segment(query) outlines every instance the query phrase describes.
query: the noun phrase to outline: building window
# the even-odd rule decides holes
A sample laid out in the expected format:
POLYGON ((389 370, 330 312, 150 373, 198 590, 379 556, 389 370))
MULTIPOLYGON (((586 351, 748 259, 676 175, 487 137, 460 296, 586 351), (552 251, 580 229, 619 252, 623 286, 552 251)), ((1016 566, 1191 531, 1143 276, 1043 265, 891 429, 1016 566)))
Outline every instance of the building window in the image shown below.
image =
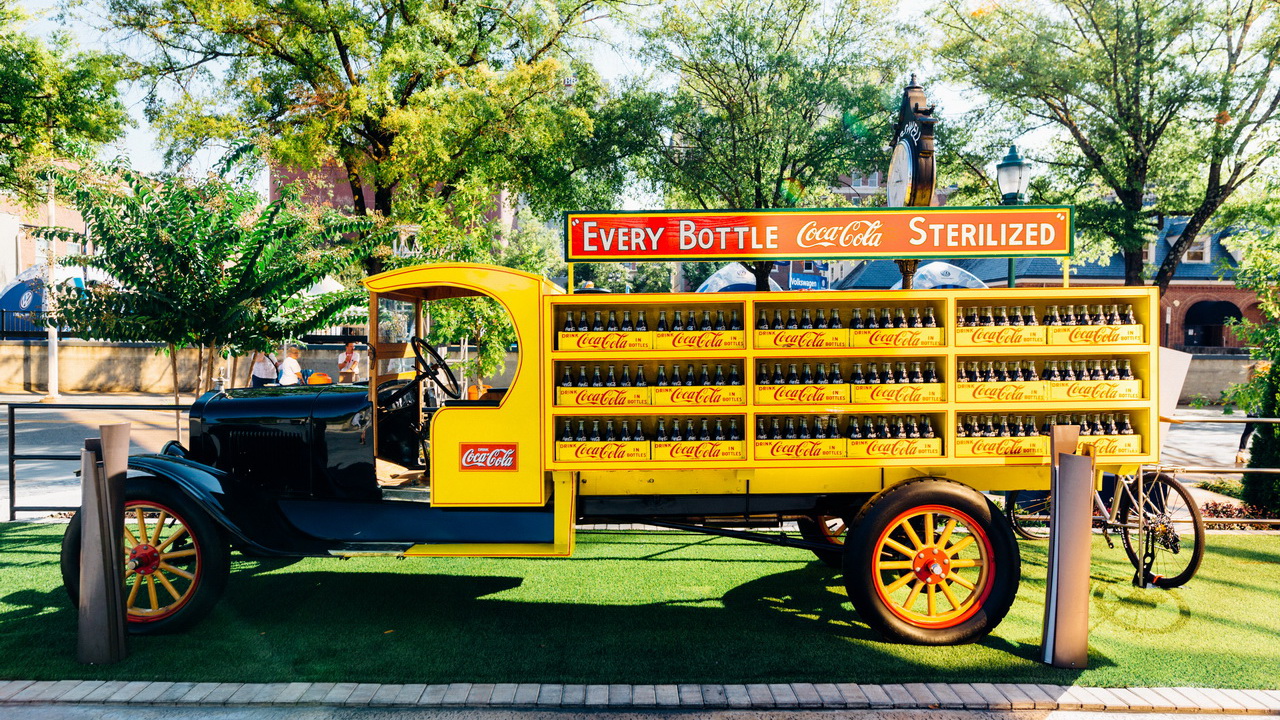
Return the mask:
POLYGON ((1145 247, 1143 251, 1143 263, 1149 265, 1156 264, 1156 249, 1157 245, 1153 242, 1145 247))
POLYGON ((813 272, 813 261, 803 261, 803 272, 813 272))
POLYGON ((1183 261, 1190 263, 1208 263, 1210 260, 1210 254, 1209 245, 1210 239, 1207 234, 1201 234, 1196 237, 1188 247, 1183 256, 1183 261))

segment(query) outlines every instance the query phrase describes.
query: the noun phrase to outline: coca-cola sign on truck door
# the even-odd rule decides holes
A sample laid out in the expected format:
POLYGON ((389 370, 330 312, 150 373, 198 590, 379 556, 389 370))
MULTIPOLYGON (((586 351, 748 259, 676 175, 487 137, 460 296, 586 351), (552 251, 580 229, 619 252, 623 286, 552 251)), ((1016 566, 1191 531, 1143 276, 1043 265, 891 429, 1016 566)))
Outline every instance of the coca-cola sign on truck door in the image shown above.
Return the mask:
POLYGON ((518 443, 459 443, 460 471, 502 471, 513 472, 518 470, 518 443))

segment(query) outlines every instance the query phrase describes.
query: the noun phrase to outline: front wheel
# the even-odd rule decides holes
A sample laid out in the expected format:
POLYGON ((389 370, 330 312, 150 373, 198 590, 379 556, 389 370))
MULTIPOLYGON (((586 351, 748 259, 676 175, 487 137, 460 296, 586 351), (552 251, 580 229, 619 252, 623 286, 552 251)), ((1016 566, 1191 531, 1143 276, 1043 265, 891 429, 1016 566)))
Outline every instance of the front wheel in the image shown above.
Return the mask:
POLYGON ((998 508, 977 491, 953 481, 920 478, 889 489, 871 501, 858 516, 846 540, 844 579, 849 596, 863 620, 891 640, 924 645, 946 645, 974 642, 999 625, 1014 600, 1020 576, 1020 560, 1016 540, 998 508))
MULTIPOLYGON (((1162 588, 1176 588, 1189 581, 1197 571, 1203 557, 1205 538, 1203 521, 1199 510, 1187 489, 1170 476, 1162 474, 1147 474, 1144 478, 1141 516, 1144 526, 1151 529, 1153 541, 1152 584, 1162 588)), ((1119 509, 1119 521, 1122 526, 1122 542, 1132 564, 1140 571, 1143 563, 1137 525, 1139 514, 1135 506, 1139 498, 1137 480, 1129 484, 1119 509)))
MULTIPOLYGON (((178 631, 195 623, 210 611, 225 587, 230 565, 228 545, 215 522, 180 490, 155 478, 143 477, 126 479, 123 533, 127 626, 131 634, 160 634, 178 631)), ((74 606, 79 604, 81 517, 78 512, 70 521, 61 547, 61 569, 64 585, 74 606)))

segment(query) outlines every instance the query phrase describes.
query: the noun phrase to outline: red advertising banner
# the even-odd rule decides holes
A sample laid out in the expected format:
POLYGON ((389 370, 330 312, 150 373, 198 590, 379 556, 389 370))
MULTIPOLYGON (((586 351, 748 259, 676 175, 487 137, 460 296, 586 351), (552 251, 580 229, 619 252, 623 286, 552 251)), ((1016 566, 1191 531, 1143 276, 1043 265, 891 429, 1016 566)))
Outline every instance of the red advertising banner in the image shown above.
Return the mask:
POLYGON ((1068 206, 998 206, 975 208, 890 208, 822 210, 608 212, 604 213, 566 213, 566 258, 571 262, 660 260, 755 259, 791 259, 1068 256, 1073 249, 1072 208, 1068 206))

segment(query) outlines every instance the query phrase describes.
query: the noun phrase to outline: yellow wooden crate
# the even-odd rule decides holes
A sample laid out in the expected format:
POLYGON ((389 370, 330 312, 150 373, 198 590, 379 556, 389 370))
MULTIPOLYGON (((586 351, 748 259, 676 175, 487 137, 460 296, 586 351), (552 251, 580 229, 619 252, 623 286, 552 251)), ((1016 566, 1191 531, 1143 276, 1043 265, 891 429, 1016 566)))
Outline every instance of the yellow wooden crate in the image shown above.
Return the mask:
POLYGON ((668 386, 650 388, 653 406, 706 406, 745 405, 747 397, 745 386, 668 386))
POLYGON ((1079 438, 1079 445, 1092 447, 1096 456, 1134 456, 1143 454, 1142 436, 1136 435, 1127 435, 1083 436, 1079 438))
POLYGON ((905 348, 942 346, 944 342, 944 328, 883 328, 879 329, 850 329, 850 346, 857 348, 905 348))
POLYGON ((1105 380, 1103 381, 1052 381, 1048 383, 1048 399, 1052 401, 1083 401, 1143 399, 1142 380, 1105 380))
POLYGON ((851 386, 852 403, 869 404, 921 404, 946 402, 946 383, 896 383, 894 384, 859 384, 851 386))
POLYGON ((561 387, 556 389, 556 406, 616 407, 647 406, 651 403, 650 388, 620 387, 599 387, 573 388, 561 387))
POLYGON ((649 332, 559 332, 558 337, 558 349, 562 351, 611 351, 648 350, 653 348, 653 333, 649 332))
POLYGON ((564 462, 624 462, 651 459, 650 445, 649 441, 631 442, 608 441, 608 442, 555 442, 556 460, 564 462))
POLYGON ((653 348, 659 350, 697 351, 742 349, 746 347, 745 331, 663 331, 654 333, 653 348))
POLYGON ((956 401, 961 402, 1030 402, 1045 401, 1049 396, 1045 381, 1020 381, 1018 382, 966 382, 956 383, 956 401))
POLYGON ((961 347, 1006 346, 1043 346, 1046 342, 1047 335, 1045 326, 983 326, 979 327, 956 327, 955 332, 955 345, 961 347))
POLYGON ((1048 345, 1085 346, 1126 344, 1141 344, 1145 342, 1143 325, 1103 325, 1099 326, 1048 326, 1048 345))
POLYGON ((754 457, 758 460, 811 460, 841 458, 847 457, 847 448, 845 439, 805 439, 755 440, 754 457))
POLYGON ((904 458, 943 457, 943 443, 941 438, 908 438, 904 439, 847 439, 847 457, 852 458, 904 458))
POLYGON ((787 384, 783 385, 762 385, 756 387, 755 402, 762 405, 810 405, 847 404, 850 400, 850 386, 845 384, 787 384))
POLYGON ((1047 456, 1049 452, 1049 438, 1045 436, 1033 437, 984 437, 980 438, 968 437, 955 439, 955 456, 965 458, 1041 456, 1047 456))
POLYGON ((849 329, 786 329, 782 330, 755 330, 755 347, 760 348, 809 349, 840 348, 849 347, 849 329))
POLYGON ((742 441, 695 441, 673 442, 652 442, 652 460, 657 461, 690 461, 702 463, 713 463, 719 461, 740 461, 746 459, 746 443, 742 441))

